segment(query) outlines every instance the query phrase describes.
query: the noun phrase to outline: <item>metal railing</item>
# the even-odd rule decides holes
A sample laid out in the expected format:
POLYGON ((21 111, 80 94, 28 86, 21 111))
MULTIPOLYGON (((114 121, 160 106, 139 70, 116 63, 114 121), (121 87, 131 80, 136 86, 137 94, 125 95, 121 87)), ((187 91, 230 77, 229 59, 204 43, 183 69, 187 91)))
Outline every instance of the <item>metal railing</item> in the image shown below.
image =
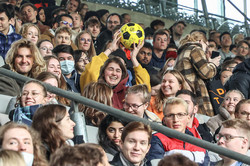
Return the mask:
MULTIPOLYGON (((66 91, 59 88, 56 88, 47 84, 44 84, 46 87, 48 91, 69 99, 75 102, 75 103, 80 103, 93 108, 107 113, 118 118, 120 118, 128 122, 133 121, 140 121, 151 126, 152 129, 161 133, 165 134, 166 136, 176 138, 185 142, 187 142, 203 148, 233 159, 250 165, 250 157, 241 154, 219 146, 197 138, 179 132, 164 126, 158 125, 157 123, 149 122, 148 120, 144 119, 114 108, 97 102, 84 97, 77 94, 73 92, 66 91)), ((32 79, 19 74, 3 68, 0 68, 0 74, 2 74, 18 81, 25 82, 30 79, 32 79)), ((79 124, 76 124, 76 128, 77 126, 79 124)), ((77 108, 77 104, 75 105, 77 108)), ((86 125, 85 128, 86 130, 86 125)))
POLYGON ((243 22, 233 19, 222 16, 217 14, 209 13, 205 10, 200 10, 165 0, 139 0, 137 2, 130 0, 85 0, 88 2, 101 4, 105 5, 109 5, 118 8, 122 8, 147 14, 147 15, 151 15, 164 18, 170 19, 175 21, 180 20, 185 20, 187 23, 205 27, 211 29, 215 29, 221 32, 228 31, 233 35, 237 33, 243 33, 250 36, 247 24, 243 22))

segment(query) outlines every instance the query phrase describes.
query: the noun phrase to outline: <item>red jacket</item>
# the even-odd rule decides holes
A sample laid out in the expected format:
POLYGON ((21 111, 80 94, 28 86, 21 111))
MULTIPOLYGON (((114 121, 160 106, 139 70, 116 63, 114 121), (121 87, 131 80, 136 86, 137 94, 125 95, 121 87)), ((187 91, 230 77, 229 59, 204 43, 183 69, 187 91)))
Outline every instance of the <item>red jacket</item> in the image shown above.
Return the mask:
MULTIPOLYGON (((148 154, 147 153, 147 158, 150 162, 153 159, 162 159, 164 156, 166 152, 173 150, 187 150, 193 152, 198 151, 206 153, 206 150, 204 149, 189 143, 173 138, 168 137, 163 134, 159 133, 157 133, 153 135, 151 142, 151 147, 148 154)), ((185 132, 185 133, 189 135, 193 135, 187 128, 185 132)))
POLYGON ((127 88, 126 84, 128 80, 129 76, 128 75, 125 79, 121 80, 118 84, 113 90, 113 95, 112 99, 113 107, 119 109, 123 109, 123 103, 122 103, 125 98, 125 93, 128 87, 127 88))

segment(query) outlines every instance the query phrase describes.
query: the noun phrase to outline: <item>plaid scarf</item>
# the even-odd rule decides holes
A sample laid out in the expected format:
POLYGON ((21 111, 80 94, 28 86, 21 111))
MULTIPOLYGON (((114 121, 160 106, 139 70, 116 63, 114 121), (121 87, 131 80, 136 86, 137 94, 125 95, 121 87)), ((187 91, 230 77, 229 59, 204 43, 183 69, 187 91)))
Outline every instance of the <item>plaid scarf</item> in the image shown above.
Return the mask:
POLYGON ((36 110, 41 106, 43 105, 39 104, 37 105, 35 105, 23 107, 18 106, 15 110, 14 112, 13 119, 14 122, 26 124, 26 125, 31 126, 33 116, 36 110))

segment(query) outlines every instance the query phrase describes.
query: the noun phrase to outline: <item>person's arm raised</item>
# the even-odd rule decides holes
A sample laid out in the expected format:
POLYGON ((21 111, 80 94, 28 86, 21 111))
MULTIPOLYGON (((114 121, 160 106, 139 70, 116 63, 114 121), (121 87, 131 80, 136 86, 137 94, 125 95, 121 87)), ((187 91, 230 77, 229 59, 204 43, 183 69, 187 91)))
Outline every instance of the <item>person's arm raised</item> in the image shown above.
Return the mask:
POLYGON ((121 32, 119 31, 117 31, 114 35, 113 42, 112 40, 111 46, 104 51, 104 54, 108 56, 113 52, 117 50, 119 47, 119 46, 121 35, 120 36, 121 32))
POLYGON ((137 55, 140 50, 143 46, 144 45, 144 41, 141 41, 141 39, 136 47, 135 43, 132 44, 134 44, 134 48, 131 54, 131 60, 133 64, 133 67, 135 67, 139 66, 139 63, 137 59, 137 55))

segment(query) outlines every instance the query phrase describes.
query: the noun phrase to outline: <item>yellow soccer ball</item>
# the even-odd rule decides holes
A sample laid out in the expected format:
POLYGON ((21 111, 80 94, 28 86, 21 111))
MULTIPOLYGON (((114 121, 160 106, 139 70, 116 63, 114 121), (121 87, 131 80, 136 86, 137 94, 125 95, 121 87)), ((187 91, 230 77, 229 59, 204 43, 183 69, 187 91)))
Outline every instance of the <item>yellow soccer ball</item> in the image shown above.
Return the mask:
POLYGON ((133 42, 137 46, 139 42, 139 40, 143 41, 145 37, 143 28, 138 24, 134 23, 128 23, 124 25, 123 25, 120 30, 121 32, 121 42, 124 47, 128 49, 133 49, 133 42))

